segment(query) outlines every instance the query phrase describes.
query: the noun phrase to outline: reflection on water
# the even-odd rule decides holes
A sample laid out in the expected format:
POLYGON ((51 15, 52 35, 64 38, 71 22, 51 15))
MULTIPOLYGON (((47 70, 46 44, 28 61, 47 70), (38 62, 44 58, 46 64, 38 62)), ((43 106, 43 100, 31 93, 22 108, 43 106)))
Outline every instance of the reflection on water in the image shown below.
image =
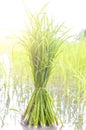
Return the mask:
POLYGON ((22 126, 17 122, 14 126, 14 123, 10 123, 10 125, 5 127, 4 126, 2 130, 9 130, 7 129, 12 130, 75 130, 73 127, 73 126, 66 124, 68 125, 54 127, 42 127, 44 128, 37 127, 39 128, 33 127, 26 127, 22 126))
MULTIPOLYGON (((19 124, 21 116, 30 98, 33 91, 32 87, 31 87, 27 85, 31 82, 28 81, 28 77, 21 77, 21 81, 19 78, 17 72, 12 72, 12 66, 8 63, 10 62, 7 56, 5 55, 2 60, 2 58, 0 58, 0 97, 0 128, 2 128, 5 130, 9 129, 10 130, 18 129, 19 130, 27 130, 27 127, 23 127, 19 124), (3 60, 5 61, 4 63, 3 60), (3 59, 5 58, 5 60, 3 59), (22 80, 23 79, 25 80, 22 80)), ((82 102, 82 98, 81 96, 80 100, 75 99, 77 98, 76 93, 77 95, 77 90, 73 92, 73 90, 71 90, 69 95, 66 95, 64 91, 64 88, 55 84, 54 87, 48 88, 53 97, 60 115, 64 123, 64 126, 59 126, 56 128, 43 128, 45 129, 37 128, 29 128, 29 130, 55 130, 86 130, 86 107, 84 103, 82 102)), ((22 72, 21 70, 21 74, 22 76, 22 72)))

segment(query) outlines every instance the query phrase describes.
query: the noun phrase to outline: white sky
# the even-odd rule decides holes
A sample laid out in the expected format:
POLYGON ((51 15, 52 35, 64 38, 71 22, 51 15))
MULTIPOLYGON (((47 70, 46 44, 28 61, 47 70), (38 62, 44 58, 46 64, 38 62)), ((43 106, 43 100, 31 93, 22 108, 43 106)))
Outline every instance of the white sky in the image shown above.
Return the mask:
MULTIPOLYGON (((25 6, 29 9, 33 11, 38 11, 42 8, 45 3, 49 2, 49 3, 46 9, 47 9, 48 14, 52 17, 56 19, 57 19, 57 21, 61 23, 64 22, 70 28, 72 28, 72 32, 75 33, 79 32, 81 29, 86 28, 86 0, 25 0, 26 2, 25 6)), ((16 32, 24 27, 24 8, 22 2, 23 0, 0 0, 0 38, 4 38, 4 36, 9 35, 11 33, 16 32)))

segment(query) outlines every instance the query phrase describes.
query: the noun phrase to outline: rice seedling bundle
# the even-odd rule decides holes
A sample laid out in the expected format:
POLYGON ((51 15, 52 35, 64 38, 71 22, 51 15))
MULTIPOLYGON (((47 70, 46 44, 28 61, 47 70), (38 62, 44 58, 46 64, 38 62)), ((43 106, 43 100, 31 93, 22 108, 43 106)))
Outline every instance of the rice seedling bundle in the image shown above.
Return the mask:
POLYGON ((43 8, 40 12, 34 15, 29 12, 27 12, 28 19, 28 23, 27 30, 25 33, 25 34, 21 39, 21 44, 24 45, 25 49, 26 49, 29 56, 29 59, 33 77, 33 81, 35 88, 30 100, 24 113, 21 120, 21 123, 25 125, 36 126, 42 126, 40 127, 47 126, 53 126, 58 125, 58 118, 56 114, 56 110, 57 111, 53 101, 52 97, 47 90, 47 84, 53 72, 54 67, 55 69, 55 64, 57 60, 58 54, 59 56, 61 46, 66 37, 66 32, 63 31, 65 27, 63 26, 65 25, 56 25, 51 19, 50 21, 46 13, 44 13, 43 8))

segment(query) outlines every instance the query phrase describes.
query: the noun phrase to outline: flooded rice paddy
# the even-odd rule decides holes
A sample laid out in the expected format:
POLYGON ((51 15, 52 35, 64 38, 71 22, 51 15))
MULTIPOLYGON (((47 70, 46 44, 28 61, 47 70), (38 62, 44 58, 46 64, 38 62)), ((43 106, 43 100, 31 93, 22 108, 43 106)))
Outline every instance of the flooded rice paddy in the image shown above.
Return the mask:
MULTIPOLYGON (((7 55, 4 55, 0 57, 0 129, 11 130, 9 129, 15 130, 13 129, 27 130, 26 126, 25 128, 20 125, 21 116, 28 102, 29 101, 34 88, 31 80, 28 74, 26 74, 27 70, 26 68, 22 69, 22 65, 18 66, 15 64, 16 67, 13 68, 12 64, 9 59, 7 55)), ((58 75, 54 77, 54 79, 49 82, 48 85, 47 89, 49 90, 53 98, 55 103, 58 110, 59 116, 60 114, 62 121, 63 119, 63 127, 60 123, 59 126, 56 128, 29 128, 29 130, 49 130, 74 130, 86 130, 86 93, 84 90, 85 84, 82 83, 72 77, 66 78, 63 77, 61 78, 58 70, 58 75)))

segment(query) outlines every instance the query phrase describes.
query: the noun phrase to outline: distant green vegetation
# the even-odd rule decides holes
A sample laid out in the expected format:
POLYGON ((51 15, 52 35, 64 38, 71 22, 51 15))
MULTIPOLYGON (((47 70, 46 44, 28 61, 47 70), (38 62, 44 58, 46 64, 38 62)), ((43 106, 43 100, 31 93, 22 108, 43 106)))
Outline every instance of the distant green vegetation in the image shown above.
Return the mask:
MULTIPOLYGON (((62 88, 63 86, 65 90, 65 94, 68 96, 70 96, 72 93, 72 97, 73 95, 79 103, 84 102, 82 103, 86 103, 85 97, 86 93, 86 78, 85 80, 86 74, 86 53, 85 49, 86 47, 86 43, 82 43, 81 41, 79 42, 76 41, 76 42, 69 44, 71 43, 65 43, 65 47, 63 52, 62 55, 59 56, 59 60, 57 64, 57 78, 60 77, 58 78, 62 79, 62 88)), ((57 85, 58 83, 58 81, 60 85, 60 81, 57 80, 57 85)))

